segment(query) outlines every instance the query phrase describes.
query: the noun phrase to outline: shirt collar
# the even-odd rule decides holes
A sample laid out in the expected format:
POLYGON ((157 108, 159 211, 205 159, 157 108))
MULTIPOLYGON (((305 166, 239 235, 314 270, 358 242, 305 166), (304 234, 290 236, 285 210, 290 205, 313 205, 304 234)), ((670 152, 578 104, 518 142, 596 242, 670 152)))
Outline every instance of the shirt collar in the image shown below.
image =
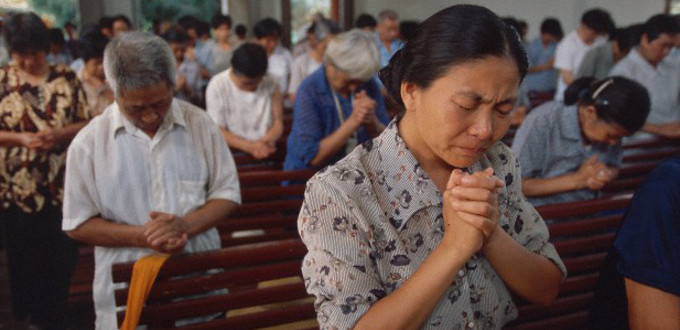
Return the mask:
MULTIPOLYGON (((434 206, 441 207, 443 198, 441 192, 420 165, 408 148, 399 133, 397 123, 401 119, 399 115, 389 124, 381 135, 376 139, 367 141, 363 146, 369 150, 374 148, 378 155, 380 163, 376 179, 379 183, 382 179, 389 195, 388 203, 394 209, 394 216, 388 220, 397 230, 401 230, 415 213, 427 207, 434 206)), ((476 172, 493 164, 485 152, 476 163, 465 170, 469 172, 476 172)))
MULTIPOLYGON (((111 130, 114 138, 121 129, 125 129, 129 134, 133 134, 139 130, 139 129, 130 122, 122 113, 117 102, 114 101, 109 111, 112 111, 111 130)), ((167 114, 162 123, 159 132, 169 128, 170 125, 178 125, 186 128, 186 122, 182 112, 178 99, 173 99, 170 110, 167 114)))
POLYGON ((560 127, 561 134, 564 138, 576 141, 582 141, 581 130, 578 119, 578 111, 577 106, 568 106, 560 109, 555 109, 556 111, 560 111, 560 123, 559 127, 560 127))

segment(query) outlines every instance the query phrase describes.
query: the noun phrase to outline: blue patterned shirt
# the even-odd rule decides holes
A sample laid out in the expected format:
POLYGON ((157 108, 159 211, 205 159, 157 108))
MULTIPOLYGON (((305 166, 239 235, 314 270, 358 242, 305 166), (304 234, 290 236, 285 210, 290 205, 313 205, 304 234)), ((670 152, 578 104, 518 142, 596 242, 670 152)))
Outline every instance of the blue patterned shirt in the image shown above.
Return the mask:
MULTIPOLYGON (((304 203, 298 219, 299 234, 309 250, 303 261, 302 272, 307 291, 316 297, 315 304, 318 321, 322 329, 350 329, 374 303, 395 291, 410 277, 441 242, 445 228, 442 215, 442 194, 424 171, 407 147, 398 132, 397 119, 391 123, 381 135, 357 148, 344 159, 318 173, 308 181, 304 203)), ((460 270, 455 280, 423 325, 424 329, 480 329, 499 328, 517 317, 517 309, 510 292, 483 253, 476 253, 460 270)), ((566 270, 553 246, 548 241, 549 236, 547 228, 541 217, 522 195, 519 164, 508 148, 499 142, 482 156, 468 171, 477 171, 492 166, 497 176, 505 180, 506 185, 499 197, 499 230, 503 230, 528 250, 546 257, 554 263, 566 274, 566 270)))

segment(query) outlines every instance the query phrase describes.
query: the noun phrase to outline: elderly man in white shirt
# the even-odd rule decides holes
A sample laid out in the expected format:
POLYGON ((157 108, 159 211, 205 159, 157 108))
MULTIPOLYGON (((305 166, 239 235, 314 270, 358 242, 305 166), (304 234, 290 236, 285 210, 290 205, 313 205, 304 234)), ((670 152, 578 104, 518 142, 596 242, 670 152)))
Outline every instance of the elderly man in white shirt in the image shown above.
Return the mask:
POLYGON ((72 238, 95 245, 95 275, 93 285, 97 329, 118 329, 111 274, 111 264, 136 260, 154 251, 169 253, 206 251, 220 248, 220 240, 215 226, 227 217, 240 201, 239 184, 233 159, 216 126, 205 112, 187 103, 174 99, 176 64, 170 48, 162 39, 147 33, 130 32, 112 40, 105 51, 104 63, 107 80, 115 94, 116 101, 98 117, 90 122, 76 137, 68 150, 66 176, 63 229, 72 238))
POLYGON ((608 12, 601 9, 591 9, 582 15, 580 26, 563 38, 557 46, 555 53, 555 58, 554 67, 559 70, 557 89, 555 99, 561 101, 567 86, 573 82, 575 74, 587 52, 605 41, 604 37, 610 33, 614 28, 614 24, 608 12))
POLYGON ((613 67, 610 75, 620 75, 636 81, 646 87, 650 95, 651 101, 651 111, 642 130, 646 132, 672 138, 680 137, 680 105, 679 101, 680 85, 680 66, 667 58, 674 45, 674 40, 680 32, 680 27, 675 19, 669 15, 661 14, 652 17, 644 24, 639 46, 633 50, 613 67))

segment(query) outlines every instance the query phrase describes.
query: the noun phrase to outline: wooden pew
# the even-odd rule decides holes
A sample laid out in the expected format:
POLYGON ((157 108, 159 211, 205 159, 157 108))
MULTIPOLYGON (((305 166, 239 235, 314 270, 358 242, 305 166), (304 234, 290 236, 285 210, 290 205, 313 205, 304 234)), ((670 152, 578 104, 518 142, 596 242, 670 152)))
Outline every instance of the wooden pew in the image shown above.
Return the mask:
MULTIPOLYGON (((173 256, 168 260, 152 290, 141 320, 153 327, 170 327, 175 320, 214 312, 229 311, 227 317, 192 326, 186 329, 254 328, 274 326, 315 318, 312 302, 306 295, 303 284, 300 279, 300 262, 306 251, 299 238, 223 248, 218 251, 188 255, 173 256), (175 298, 213 290, 219 288, 234 288, 229 293, 183 301, 171 301, 175 298), (299 280, 270 287, 257 287, 258 282, 290 276, 299 280), (222 267, 222 272, 208 275, 200 271, 222 267), (233 316, 229 313, 245 309, 250 310, 233 316), (190 276, 179 279, 172 279, 177 276, 190 276)), ((630 202, 631 194, 583 202, 551 205, 538 208, 539 212, 546 218, 554 218, 583 216, 580 220, 553 224, 549 226, 553 241, 569 271, 569 275, 563 284, 557 300, 549 306, 540 306, 519 302, 519 318, 509 325, 510 329, 581 328, 587 326, 589 304, 592 300, 594 287, 607 250, 622 219, 622 211, 630 202)), ((114 266, 113 277, 115 282, 128 282, 131 275, 132 263, 114 266)), ((127 297, 126 289, 116 290, 117 305, 124 305, 127 297)))
POLYGON ((628 194, 589 201, 541 206, 537 209, 544 218, 560 218, 583 217, 579 219, 563 222, 556 222, 549 225, 551 239, 568 270, 568 276, 561 285, 558 297, 553 303, 547 306, 532 305, 520 301, 518 305, 519 315, 518 319, 508 325, 508 329, 583 329, 588 327, 589 308, 593 298, 595 288, 606 254, 612 243, 616 232, 623 218, 623 210, 629 205, 632 195, 628 194))

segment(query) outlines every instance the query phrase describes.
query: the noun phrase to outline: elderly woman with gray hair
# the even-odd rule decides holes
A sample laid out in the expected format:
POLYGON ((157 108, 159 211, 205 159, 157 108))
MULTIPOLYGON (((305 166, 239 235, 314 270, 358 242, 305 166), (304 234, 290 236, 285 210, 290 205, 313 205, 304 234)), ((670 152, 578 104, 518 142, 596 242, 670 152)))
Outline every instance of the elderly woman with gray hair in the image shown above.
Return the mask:
POLYGON ((233 159, 217 127, 204 111, 190 104, 173 98, 175 86, 176 62, 168 44, 160 38, 147 33, 129 32, 113 39, 105 49, 104 62, 107 81, 115 94, 115 102, 79 132, 69 148, 67 157, 63 229, 70 237, 95 246, 95 270, 93 290, 97 329, 118 329, 111 275, 112 264, 136 260, 154 251, 166 253, 207 251, 220 248, 220 239, 215 226, 226 217, 240 201, 239 184, 233 159))
POLYGON ((380 67, 380 58, 378 50, 371 36, 360 30, 354 30, 340 34, 331 40, 323 57, 323 65, 303 82, 295 95, 293 127, 288 140, 284 169, 288 170, 312 168, 319 168, 336 162, 358 145, 378 135, 389 121, 384 102, 381 95, 380 88, 373 78, 380 67))

